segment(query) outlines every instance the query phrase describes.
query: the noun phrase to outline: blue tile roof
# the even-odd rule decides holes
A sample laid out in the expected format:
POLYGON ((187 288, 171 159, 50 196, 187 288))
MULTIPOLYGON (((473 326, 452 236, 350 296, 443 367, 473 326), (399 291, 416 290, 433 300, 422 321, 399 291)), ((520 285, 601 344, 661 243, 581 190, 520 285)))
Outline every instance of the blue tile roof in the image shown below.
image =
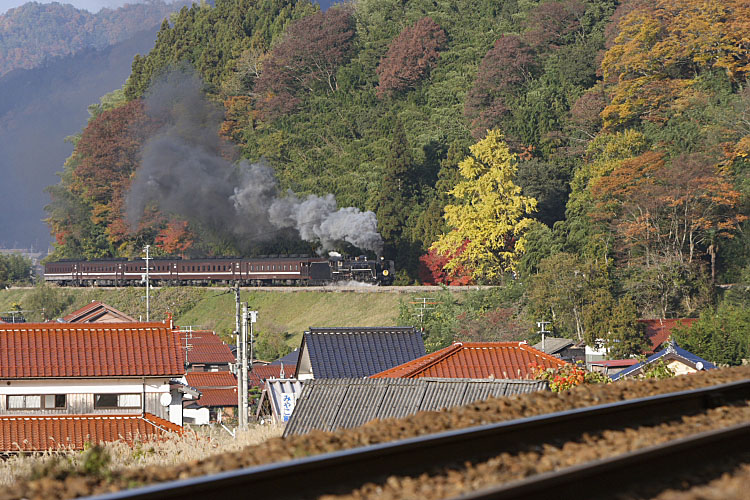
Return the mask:
POLYGON ((309 353, 310 362, 315 379, 329 378, 366 377, 423 356, 426 353, 421 334, 414 327, 379 327, 375 328, 312 328, 304 334, 301 352, 306 347, 309 353))
POLYGON ((298 361, 299 353, 299 349, 295 349, 295 350, 284 356, 271 362, 270 365, 279 365, 283 363, 286 366, 292 365, 296 365, 298 361))
POLYGON ((645 362, 641 362, 617 373, 612 376, 612 380, 615 381, 627 376, 640 370, 644 366, 653 362, 669 354, 673 354, 685 360, 694 365, 699 362, 703 363, 703 370, 716 369, 716 365, 678 346, 676 342, 672 341, 667 348, 655 353, 646 359, 645 362))

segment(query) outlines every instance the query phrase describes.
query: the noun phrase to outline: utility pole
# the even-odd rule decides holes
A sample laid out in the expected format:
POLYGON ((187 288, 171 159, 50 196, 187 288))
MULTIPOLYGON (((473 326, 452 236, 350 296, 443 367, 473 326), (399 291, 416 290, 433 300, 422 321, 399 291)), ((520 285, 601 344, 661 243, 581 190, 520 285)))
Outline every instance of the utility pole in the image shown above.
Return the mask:
POLYGON ((540 329, 538 333, 540 333, 542 337, 542 351, 546 353, 546 334, 552 333, 550 331, 546 330, 546 326, 550 324, 552 322, 546 321, 540 321, 536 323, 538 324, 537 325, 540 329))
POLYGON ((236 310, 236 317, 235 315, 236 324, 234 333, 235 335, 236 357, 236 371, 238 387, 237 394, 238 410, 237 415, 239 426, 242 418, 240 418, 242 405, 242 357, 241 334, 241 313, 240 290, 239 282, 236 282, 234 290, 235 294, 236 310))
POLYGON ((146 295, 146 322, 149 322, 150 310, 150 304, 149 300, 150 300, 149 290, 150 286, 149 279, 150 258, 149 253, 150 245, 145 245, 145 250, 146 256, 144 259, 146 263, 145 273, 146 295))
POLYGON ((248 331, 248 308, 247 303, 242 303, 242 321, 239 347, 241 352, 241 362, 239 378, 238 378, 240 390, 239 427, 242 430, 247 429, 247 404, 248 400, 247 389, 248 365, 248 351, 247 347, 248 331))
POLYGON ((247 429, 248 421, 248 397, 249 383, 248 378, 249 372, 252 368, 253 338, 253 325, 257 320, 257 311, 248 311, 248 303, 242 303, 242 317, 240 334, 238 344, 238 358, 239 362, 238 379, 238 427, 242 430, 247 429))

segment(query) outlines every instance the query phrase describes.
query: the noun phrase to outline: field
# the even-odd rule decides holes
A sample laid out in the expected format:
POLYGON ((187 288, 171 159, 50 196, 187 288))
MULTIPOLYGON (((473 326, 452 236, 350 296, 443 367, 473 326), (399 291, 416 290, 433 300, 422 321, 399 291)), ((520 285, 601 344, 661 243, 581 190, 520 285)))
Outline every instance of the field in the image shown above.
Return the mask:
POLYGON ((182 463, 201 460, 214 455, 239 450, 251 445, 259 444, 270 438, 280 436, 283 430, 282 426, 270 425, 265 426, 252 426, 246 432, 238 431, 237 439, 232 438, 225 430, 214 426, 197 427, 195 433, 186 433, 182 436, 170 435, 166 440, 141 443, 132 448, 123 442, 106 443, 99 449, 90 449, 84 452, 68 451, 53 453, 17 455, 0 461, 0 485, 9 485, 19 478, 33 478, 59 474, 65 471, 84 471, 93 476, 105 476, 116 470, 143 467, 150 465, 173 466, 182 463))

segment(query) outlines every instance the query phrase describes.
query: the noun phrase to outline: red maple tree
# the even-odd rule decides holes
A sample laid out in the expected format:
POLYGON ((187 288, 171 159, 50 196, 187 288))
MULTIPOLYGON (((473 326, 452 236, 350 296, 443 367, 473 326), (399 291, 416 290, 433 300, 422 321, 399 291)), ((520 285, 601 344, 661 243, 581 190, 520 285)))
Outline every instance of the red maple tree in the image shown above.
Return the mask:
POLYGON ((386 54, 381 60, 377 70, 379 81, 376 93, 379 97, 414 87, 426 74, 439 58, 439 52, 447 38, 443 29, 431 17, 424 17, 411 26, 405 27, 397 37, 392 41, 386 54))

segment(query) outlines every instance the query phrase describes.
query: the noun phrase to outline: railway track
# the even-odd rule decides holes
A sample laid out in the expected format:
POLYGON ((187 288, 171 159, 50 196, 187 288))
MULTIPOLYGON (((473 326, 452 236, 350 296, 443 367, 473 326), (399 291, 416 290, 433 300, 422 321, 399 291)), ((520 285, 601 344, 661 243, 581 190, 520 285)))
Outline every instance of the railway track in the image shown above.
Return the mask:
MULTIPOLYGON (((262 291, 292 293, 307 292, 344 292, 367 293, 425 293, 442 291, 445 287, 434 285, 381 286, 362 283, 346 283, 344 284, 334 284, 322 286, 264 286, 242 287, 242 291, 262 291)), ((449 291, 454 292, 463 292, 496 288, 496 286, 482 285, 470 285, 466 286, 450 286, 449 291)), ((201 286, 190 286, 190 288, 200 288, 212 290, 226 289, 229 285, 201 286)), ((116 290, 126 288, 137 288, 135 287, 95 287, 99 290, 116 290)), ((90 287, 60 287, 60 289, 82 290, 90 287)), ((14 286, 9 289, 27 289, 31 290, 35 287, 14 286)), ((159 290, 161 286, 151 286, 151 290, 159 290)))
MULTIPOLYGON (((165 483, 93 497, 98 500, 176 498, 205 493, 216 496, 249 494, 274 498, 314 498, 322 495, 349 492, 367 483, 381 483, 390 475, 415 476, 433 473, 442 468, 460 468, 462 464, 482 462, 503 452, 514 452, 550 442, 571 440, 585 433, 650 425, 682 418, 750 400, 750 379, 693 390, 659 395, 458 430, 371 446, 165 483)), ((714 430, 623 454, 561 469, 463 495, 461 499, 510 498, 581 498, 611 497, 613 491, 631 484, 634 477, 664 477, 678 468, 683 471, 691 467, 745 452, 750 449, 750 423, 745 422, 723 429, 714 430)))

